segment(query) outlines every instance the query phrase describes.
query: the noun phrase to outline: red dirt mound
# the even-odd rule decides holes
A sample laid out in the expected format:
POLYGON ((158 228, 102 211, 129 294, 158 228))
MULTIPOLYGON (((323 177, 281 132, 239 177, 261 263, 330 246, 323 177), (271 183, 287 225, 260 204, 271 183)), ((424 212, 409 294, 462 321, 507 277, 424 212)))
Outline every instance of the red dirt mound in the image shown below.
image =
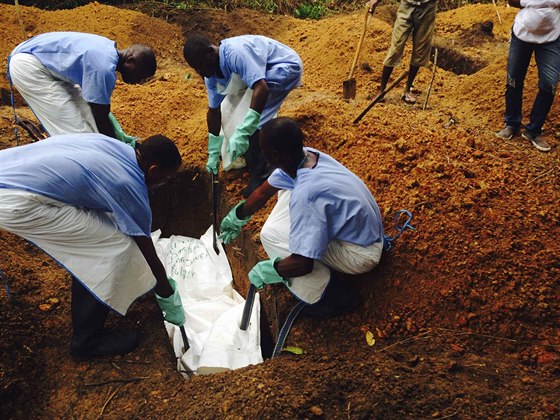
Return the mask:
MULTIPOLYGON (((305 65, 303 86, 290 94, 280 113, 295 118, 304 128, 308 144, 331 154, 367 182, 382 210, 388 235, 394 235, 393 217, 400 208, 412 210, 417 231, 405 233, 375 271, 347 281, 360 291, 364 305, 354 314, 328 321, 298 320, 287 342, 304 350, 300 357, 290 354, 236 371, 184 380, 174 370, 174 361, 152 296, 142 297, 118 323, 137 328, 145 339, 139 349, 127 357, 101 361, 73 361, 67 354, 70 331, 68 275, 39 251, 14 236, 0 231, 0 266, 12 288, 13 301, 0 294, 0 412, 3 418, 91 418, 103 415, 112 418, 206 418, 273 417, 277 418, 528 417, 557 417, 560 412, 560 338, 559 333, 560 279, 560 187, 560 121, 557 98, 545 128, 553 148, 549 154, 538 153, 525 139, 497 140, 492 133, 502 126, 507 40, 515 10, 500 6, 501 26, 492 5, 472 5, 437 15, 437 34, 445 48, 455 48, 456 60, 471 59, 486 66, 469 76, 438 69, 427 110, 421 110, 431 76, 430 68, 421 70, 416 85, 424 91, 417 106, 407 106, 400 101, 400 87, 389 94, 385 103, 375 106, 358 125, 351 124, 376 88, 392 27, 374 16, 370 24, 356 75, 358 95, 355 101, 342 101, 342 83, 346 78, 362 26, 361 11, 317 21, 305 21, 242 10, 229 13, 211 10, 172 13, 173 24, 134 11, 93 4, 71 10, 47 12, 23 6, 22 16, 27 36, 47 31, 72 30, 97 33, 115 39, 121 47, 140 42, 154 47, 158 56, 158 70, 152 81, 136 87, 119 83, 113 96, 113 110, 127 133, 143 136, 161 131, 176 140, 195 183, 204 178, 206 146, 206 97, 202 81, 182 60, 183 35, 202 30, 215 38, 258 32, 285 42, 299 52, 305 65), (492 20, 494 37, 470 36, 479 24, 492 20), (374 333, 376 343, 369 347, 363 335, 365 326, 374 333)), ((240 288, 244 289, 244 274, 261 251, 257 233, 266 212, 254 218, 242 241, 228 249, 240 288)), ((22 38, 15 7, 1 4, 0 55, 6 57, 22 38)), ((14 147, 6 78, 1 77, 0 147, 14 147)), ((223 212, 239 199, 243 180, 229 179, 223 212)), ((525 102, 527 111, 537 91, 536 69, 532 65, 526 83, 525 102)), ((277 291, 282 316, 292 299, 281 289, 277 291)), ((269 290, 262 294, 270 313, 275 297, 269 290)), ((17 113, 33 117, 20 100, 17 113)))

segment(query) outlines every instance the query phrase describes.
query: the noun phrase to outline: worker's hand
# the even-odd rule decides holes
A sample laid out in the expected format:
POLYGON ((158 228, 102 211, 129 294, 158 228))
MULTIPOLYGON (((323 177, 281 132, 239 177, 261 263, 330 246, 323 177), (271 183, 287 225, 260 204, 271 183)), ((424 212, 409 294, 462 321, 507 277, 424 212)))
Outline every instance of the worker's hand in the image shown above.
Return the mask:
POLYGON ((221 239, 223 243, 228 244, 232 242, 239 234, 243 226, 250 220, 251 215, 244 219, 239 219, 237 215, 237 210, 246 200, 242 200, 232 209, 230 211, 223 219, 220 226, 220 232, 219 239, 221 239))
POLYGON ((185 321, 185 315, 182 304, 181 298, 177 290, 176 283, 171 277, 168 277, 168 280, 173 292, 169 297, 164 298, 155 293, 157 303, 162 311, 164 319, 168 322, 178 326, 184 325, 185 321))
POLYGON ((245 117, 242 123, 238 126, 229 140, 228 152, 231 156, 231 160, 234 161, 246 152, 249 147, 249 137, 257 130, 260 120, 261 114, 250 108, 245 117))
POLYGON ((221 149, 224 137, 220 135, 217 136, 210 133, 208 135, 208 160, 206 166, 207 171, 216 175, 218 174, 221 149))
POLYGON ((379 0, 371 0, 367 3, 368 9, 370 14, 373 14, 379 2, 379 0))
POLYGON ((274 266, 281 258, 277 257, 273 260, 269 259, 269 260, 262 261, 256 264, 249 273, 249 281, 259 289, 260 289, 266 284, 283 283, 288 285, 288 280, 285 278, 279 275, 274 266))

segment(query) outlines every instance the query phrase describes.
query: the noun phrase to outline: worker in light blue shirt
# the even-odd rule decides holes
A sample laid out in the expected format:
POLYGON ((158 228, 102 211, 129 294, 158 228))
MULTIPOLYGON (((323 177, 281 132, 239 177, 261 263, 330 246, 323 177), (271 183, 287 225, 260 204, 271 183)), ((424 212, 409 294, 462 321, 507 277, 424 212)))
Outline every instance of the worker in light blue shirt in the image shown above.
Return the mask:
POLYGON ((0 150, 0 228, 13 233, 37 245, 70 272, 73 277, 72 290, 72 320, 73 332, 70 348, 71 355, 79 357, 94 357, 128 353, 139 343, 136 335, 133 331, 116 333, 105 329, 104 324, 110 308, 123 316, 134 300, 153 288, 166 320, 177 325, 184 324, 184 312, 174 281, 166 276, 165 269, 157 255, 150 235, 152 217, 147 189, 164 182, 177 171, 181 163, 181 156, 174 143, 166 137, 159 135, 150 137, 136 144, 135 148, 99 133, 82 133, 54 136, 32 144, 0 150))
POLYGON ((247 196, 266 179, 269 172, 258 141, 259 128, 276 115, 281 105, 291 90, 301 85, 303 66, 301 59, 296 52, 287 46, 273 39, 256 35, 243 35, 222 40, 219 45, 215 45, 204 35, 194 35, 185 40, 184 55, 187 62, 199 74, 204 78, 208 94, 209 109, 207 118, 209 137, 207 171, 217 174, 219 166, 220 152, 224 138, 220 133, 224 124, 221 105, 228 95, 235 95, 248 89, 252 91, 249 105, 242 120, 228 139, 227 151, 234 162, 239 156, 244 156, 252 178, 243 195, 247 196))
POLYGON ((99 35, 73 32, 52 32, 38 35, 20 44, 13 50, 8 59, 8 77, 27 102, 49 135, 90 132, 98 132, 115 138, 116 121, 110 112, 111 96, 115 88, 118 71, 125 83, 139 83, 154 74, 156 69, 156 61, 153 51, 146 46, 135 44, 124 50, 118 50, 115 42, 99 35))
POLYGON ((259 288, 266 284, 283 282, 301 300, 309 304, 303 313, 311 317, 328 317, 340 315, 355 308, 358 302, 356 294, 346 287, 337 277, 332 275, 332 270, 349 274, 357 274, 369 271, 379 263, 383 249, 384 233, 380 211, 369 189, 357 176, 330 156, 314 149, 303 146, 303 135, 296 122, 288 118, 275 118, 262 127, 260 135, 261 146, 268 161, 275 169, 268 179, 245 200, 236 205, 222 221, 220 238, 226 243, 230 243, 255 212, 264 206, 277 191, 279 200, 261 230, 261 241, 270 259, 256 264, 249 274, 250 282, 259 288))

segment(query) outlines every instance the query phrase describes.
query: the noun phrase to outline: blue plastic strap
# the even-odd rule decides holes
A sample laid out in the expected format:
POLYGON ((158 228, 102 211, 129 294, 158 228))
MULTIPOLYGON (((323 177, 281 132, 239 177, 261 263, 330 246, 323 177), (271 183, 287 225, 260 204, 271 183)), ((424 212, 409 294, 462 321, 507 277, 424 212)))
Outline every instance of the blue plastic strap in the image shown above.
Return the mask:
POLYGON ((407 229, 416 230, 410 223, 413 219, 413 215, 407 210, 402 209, 397 211, 394 222, 395 227, 398 232, 394 237, 389 237, 391 236, 384 235, 384 242, 383 247, 384 251, 388 252, 392 247, 393 242, 400 237, 403 232, 407 229), (403 214, 408 216, 406 221, 401 225, 398 224, 399 219, 403 214))
POLYGON ((10 290, 7 280, 2 270, 0 268, 0 276, 2 279, 4 283, 8 298, 8 300, 12 301, 12 296, 10 290))
POLYGON ((10 57, 8 57, 7 70, 7 77, 9 81, 10 89, 10 96, 11 104, 14 116, 14 132, 16 139, 16 145, 19 145, 19 136, 18 119, 15 107, 15 102, 13 90, 13 85, 12 80, 9 73, 9 67, 10 57))
POLYGON ((298 316, 302 309, 309 305, 305 302, 299 301, 291 310, 286 319, 279 333, 277 341, 273 350, 272 359, 278 356, 283 348, 286 339, 290 331, 292 325, 298 316))

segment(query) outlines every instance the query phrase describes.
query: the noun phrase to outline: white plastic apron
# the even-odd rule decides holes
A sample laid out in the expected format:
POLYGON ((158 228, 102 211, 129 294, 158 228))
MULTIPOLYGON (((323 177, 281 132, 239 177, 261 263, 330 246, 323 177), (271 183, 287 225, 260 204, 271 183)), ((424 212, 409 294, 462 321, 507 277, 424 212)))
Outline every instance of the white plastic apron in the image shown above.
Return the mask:
POLYGON ((0 228, 13 233, 37 245, 71 273, 90 291, 100 300, 122 315, 126 314, 128 308, 135 299, 151 290, 155 285, 156 281, 143 255, 133 239, 121 232, 110 214, 76 207, 30 192, 13 189, 0 189, 0 228))
POLYGON ((228 152, 229 139, 234 133, 238 125, 242 123, 249 109, 253 93, 253 90, 247 87, 239 75, 234 73, 230 79, 226 87, 218 85, 218 93, 226 96, 221 104, 222 126, 220 134, 224 136, 221 152, 222 158, 222 166, 225 171, 241 168, 246 165, 244 157, 238 157, 235 161, 231 162, 231 156, 228 152))
POLYGON ((89 104, 81 97, 81 90, 79 86, 60 79, 49 70, 32 54, 20 53, 10 57, 9 65, 9 74, 13 84, 26 101, 50 136, 61 134, 99 132, 89 104))

